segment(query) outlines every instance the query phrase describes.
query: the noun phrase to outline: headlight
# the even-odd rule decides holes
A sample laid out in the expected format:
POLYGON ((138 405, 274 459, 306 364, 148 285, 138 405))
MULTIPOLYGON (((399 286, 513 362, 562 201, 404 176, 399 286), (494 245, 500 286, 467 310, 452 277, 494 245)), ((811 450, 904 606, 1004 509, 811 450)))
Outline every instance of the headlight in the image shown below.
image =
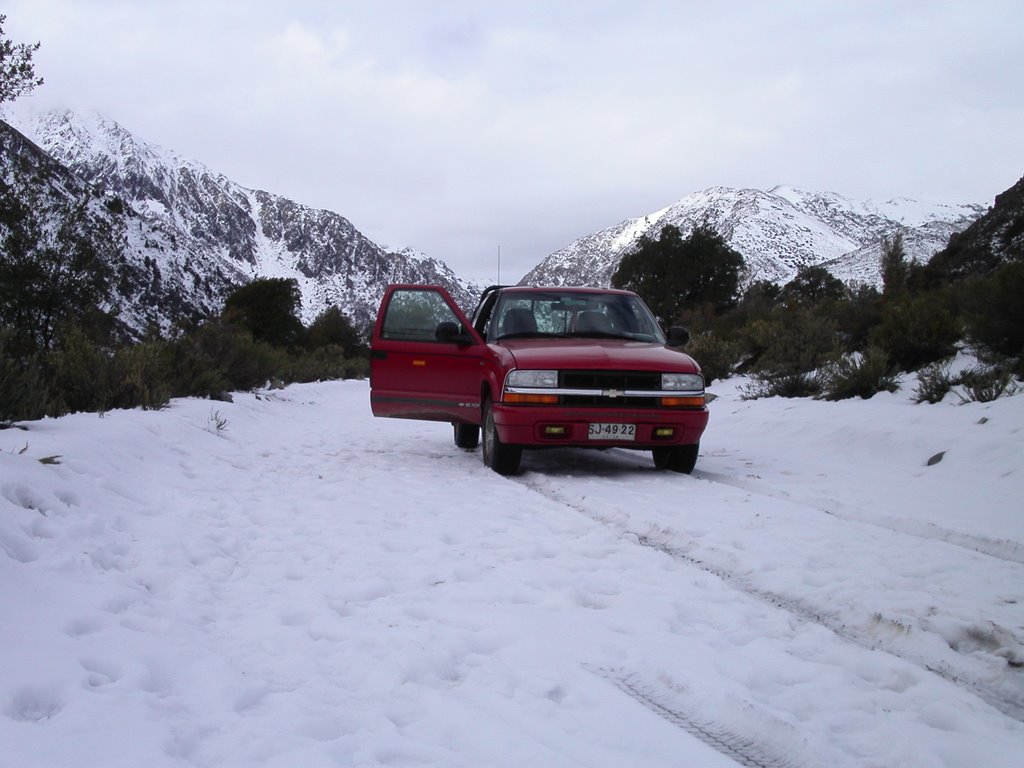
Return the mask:
POLYGON ((702 391, 704 388, 704 382, 703 377, 699 374, 677 373, 662 373, 662 390, 667 391, 702 391))
POLYGON ((554 388, 558 386, 558 372, 554 370, 517 370, 510 371, 505 382, 505 387, 524 388, 554 388))

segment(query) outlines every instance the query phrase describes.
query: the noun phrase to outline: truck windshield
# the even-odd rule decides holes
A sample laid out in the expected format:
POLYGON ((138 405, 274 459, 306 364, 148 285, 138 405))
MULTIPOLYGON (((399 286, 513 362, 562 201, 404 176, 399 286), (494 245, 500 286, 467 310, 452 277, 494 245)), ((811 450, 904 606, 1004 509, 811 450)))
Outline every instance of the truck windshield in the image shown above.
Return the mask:
POLYGON ((629 294, 607 293, 544 291, 517 292, 502 293, 489 322, 487 336, 490 341, 515 338, 574 337, 607 338, 646 342, 665 343, 665 337, 652 314, 638 297, 629 294))

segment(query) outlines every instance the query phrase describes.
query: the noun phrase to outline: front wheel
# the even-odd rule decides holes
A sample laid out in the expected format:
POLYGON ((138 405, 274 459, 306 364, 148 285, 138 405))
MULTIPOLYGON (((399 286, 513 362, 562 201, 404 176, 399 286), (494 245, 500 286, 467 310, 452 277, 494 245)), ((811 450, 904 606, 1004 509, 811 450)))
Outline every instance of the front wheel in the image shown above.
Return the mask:
POLYGON ((513 475, 518 472, 521 460, 522 450, 521 446, 512 446, 502 443, 496 429, 491 402, 487 401, 484 406, 482 455, 484 464, 496 472, 503 475, 513 475))
POLYGON ((479 443, 480 428, 475 424, 453 423, 454 435, 454 441, 456 446, 464 449, 475 449, 479 443))
POLYGON ((687 474, 692 473, 697 460, 699 449, 699 444, 657 448, 652 449, 653 460, 656 468, 687 474))

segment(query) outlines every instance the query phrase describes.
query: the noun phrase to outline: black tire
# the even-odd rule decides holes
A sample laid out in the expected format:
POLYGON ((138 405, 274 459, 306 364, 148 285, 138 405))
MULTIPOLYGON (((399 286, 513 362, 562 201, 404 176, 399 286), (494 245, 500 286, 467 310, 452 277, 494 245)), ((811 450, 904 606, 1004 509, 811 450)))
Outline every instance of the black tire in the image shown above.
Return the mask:
POLYGON ((666 448, 656 448, 652 449, 652 453, 654 464, 656 469, 663 470, 667 468, 669 458, 670 448, 666 448))
POLYGON ((460 448, 467 449, 474 449, 479 445, 480 432, 480 428, 472 424, 454 423, 453 426, 455 445, 460 448))
POLYGON ((652 449, 653 460, 656 468, 687 474, 693 473, 698 456, 699 450, 699 444, 686 445, 652 449))
POLYGON ((484 406, 482 449, 482 455, 484 464, 501 475, 513 475, 518 472, 521 460, 522 452, 521 446, 512 446, 502 443, 495 427, 491 404, 488 400, 484 406))

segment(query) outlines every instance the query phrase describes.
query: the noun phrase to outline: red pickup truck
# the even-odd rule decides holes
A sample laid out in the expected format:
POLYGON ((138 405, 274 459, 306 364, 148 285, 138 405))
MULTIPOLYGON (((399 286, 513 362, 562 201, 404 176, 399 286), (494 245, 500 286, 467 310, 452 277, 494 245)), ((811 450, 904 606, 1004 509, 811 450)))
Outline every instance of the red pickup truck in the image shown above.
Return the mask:
POLYGON ((371 406, 374 416, 435 420, 453 423, 455 445, 469 449, 477 447, 483 430, 483 463, 501 474, 518 473, 522 450, 558 446, 651 450, 655 466, 689 474, 697 461, 700 439, 708 421, 703 378, 699 364, 678 349, 689 337, 683 328, 671 328, 667 337, 638 295, 622 290, 588 288, 492 287, 485 290, 471 319, 467 318, 449 294, 439 286, 396 284, 386 288, 371 337, 371 406))

